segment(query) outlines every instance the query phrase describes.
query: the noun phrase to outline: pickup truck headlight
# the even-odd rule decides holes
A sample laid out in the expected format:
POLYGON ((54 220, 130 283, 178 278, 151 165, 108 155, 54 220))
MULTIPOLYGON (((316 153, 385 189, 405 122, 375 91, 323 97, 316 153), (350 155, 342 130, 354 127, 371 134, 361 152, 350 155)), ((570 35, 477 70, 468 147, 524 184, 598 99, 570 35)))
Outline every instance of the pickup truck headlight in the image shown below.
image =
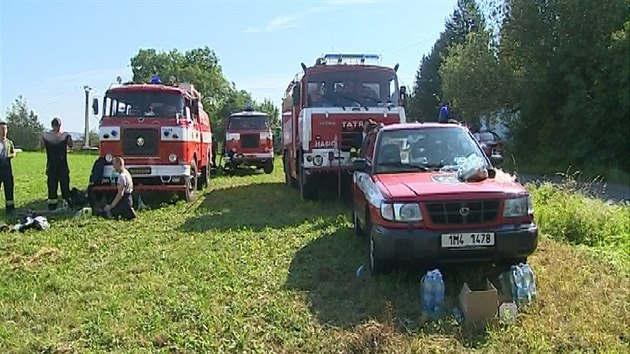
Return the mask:
POLYGON ((522 197, 511 199, 506 199, 504 203, 504 208, 503 217, 517 217, 529 215, 533 215, 534 209, 531 196, 522 197))
POLYGON ((419 221, 423 220, 419 204, 417 203, 381 203, 381 215, 385 220, 407 222, 419 221))

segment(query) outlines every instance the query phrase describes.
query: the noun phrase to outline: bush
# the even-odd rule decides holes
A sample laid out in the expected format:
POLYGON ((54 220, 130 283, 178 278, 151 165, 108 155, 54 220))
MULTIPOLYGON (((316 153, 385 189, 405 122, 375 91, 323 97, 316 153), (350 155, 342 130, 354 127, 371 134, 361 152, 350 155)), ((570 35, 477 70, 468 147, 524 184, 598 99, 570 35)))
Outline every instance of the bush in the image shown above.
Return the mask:
POLYGON ((630 265, 630 208, 627 204, 611 205, 601 200, 589 197, 587 193, 576 188, 574 181, 568 181, 561 185, 553 185, 549 183, 544 183, 540 185, 528 185, 534 201, 536 221, 542 233, 553 239, 567 242, 576 245, 582 245, 614 253, 625 265, 630 265))

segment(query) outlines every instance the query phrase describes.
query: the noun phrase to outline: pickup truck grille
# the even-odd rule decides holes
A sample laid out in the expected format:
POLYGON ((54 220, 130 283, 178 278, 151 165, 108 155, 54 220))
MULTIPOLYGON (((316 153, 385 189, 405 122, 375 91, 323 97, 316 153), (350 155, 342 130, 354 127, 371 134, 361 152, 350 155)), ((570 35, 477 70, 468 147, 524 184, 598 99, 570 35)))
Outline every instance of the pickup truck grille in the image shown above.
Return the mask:
POLYGON ((259 135, 258 133, 256 134, 241 134, 241 148, 246 149, 254 148, 258 148, 259 146, 260 138, 259 140, 259 135))
POLYGON ((157 129, 153 128, 148 129, 144 128, 127 128, 122 131, 123 149, 123 154, 126 156, 158 156, 159 134, 157 129))
POLYGON ((497 220, 499 209, 499 200, 482 200, 480 201, 461 201, 433 202, 425 203, 431 222, 437 225, 471 225, 489 223, 497 220))

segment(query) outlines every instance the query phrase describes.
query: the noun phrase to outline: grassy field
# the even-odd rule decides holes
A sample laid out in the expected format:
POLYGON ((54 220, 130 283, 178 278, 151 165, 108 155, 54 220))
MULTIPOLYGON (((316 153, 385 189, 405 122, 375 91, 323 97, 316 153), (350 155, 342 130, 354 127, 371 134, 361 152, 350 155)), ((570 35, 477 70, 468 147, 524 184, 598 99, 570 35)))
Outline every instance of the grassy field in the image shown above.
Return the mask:
MULTIPOLYGON (((57 220, 47 232, 0 233, 0 353, 166 352, 354 353, 459 352, 521 353, 544 352, 628 352, 630 341, 630 276, 623 258, 630 250, 618 249, 610 260, 582 248, 594 246, 604 249, 627 246, 627 222, 625 241, 585 243, 596 224, 580 223, 580 217, 589 218, 588 212, 573 217, 559 209, 557 219, 550 218, 562 204, 552 204, 549 190, 534 190, 543 230, 548 232, 530 262, 538 278, 539 300, 520 314, 516 325, 476 330, 459 326, 451 318, 426 323, 420 312, 420 276, 414 269, 401 270, 388 276, 356 278, 355 269, 367 261, 367 244, 353 234, 347 205, 336 201, 300 202, 297 192, 284 186, 279 160, 273 175, 256 174, 213 178, 212 187, 193 204, 167 204, 141 212, 138 219, 128 222, 97 219, 57 220), (574 239, 575 227, 584 235, 574 239)), ((23 153, 14 161, 18 206, 43 206, 46 197, 43 154, 23 153)), ((464 280, 476 282, 484 276, 475 268, 465 267, 445 270, 449 304, 464 280)), ((74 155, 70 157, 72 186, 85 187, 94 156, 74 155)), ((615 221, 607 225, 602 237, 618 230, 615 221)), ((627 207, 610 213, 626 213, 627 207)), ((579 209, 579 202, 566 202, 579 209)), ((601 203, 587 208, 604 208, 601 203)))

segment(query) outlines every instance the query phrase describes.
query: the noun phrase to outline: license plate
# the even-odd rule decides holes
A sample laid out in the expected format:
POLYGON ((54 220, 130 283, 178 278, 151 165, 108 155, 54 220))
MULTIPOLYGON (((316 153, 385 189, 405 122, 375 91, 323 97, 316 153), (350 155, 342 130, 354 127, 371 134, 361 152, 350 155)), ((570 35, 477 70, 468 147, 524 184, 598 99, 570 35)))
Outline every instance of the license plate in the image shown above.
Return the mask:
POLYGON ((490 232, 482 232, 478 233, 461 233, 441 234, 441 244, 443 248, 459 248, 478 247, 495 246, 495 234, 490 232))
POLYGON ((150 175, 151 173, 151 167, 131 167, 127 169, 131 175, 150 175))

